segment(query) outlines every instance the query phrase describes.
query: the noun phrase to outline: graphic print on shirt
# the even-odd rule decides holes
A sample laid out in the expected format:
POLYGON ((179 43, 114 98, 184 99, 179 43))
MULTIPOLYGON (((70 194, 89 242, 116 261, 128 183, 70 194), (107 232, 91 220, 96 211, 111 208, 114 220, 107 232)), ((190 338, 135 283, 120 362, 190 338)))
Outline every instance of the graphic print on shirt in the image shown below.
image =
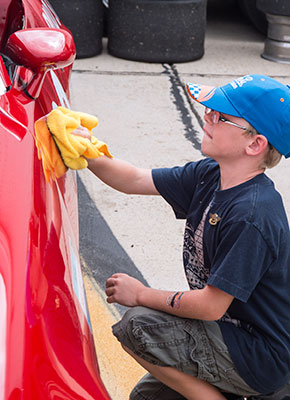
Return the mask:
POLYGON ((184 237, 183 256, 184 267, 187 279, 190 289, 200 289, 204 288, 207 282, 209 275, 209 269, 204 265, 203 246, 203 234, 205 219, 211 205, 211 201, 210 203, 204 212, 201 220, 195 232, 191 224, 187 221, 185 229, 184 237))
MULTIPOLYGON (((211 206, 212 200, 204 212, 201 220, 195 232, 191 224, 187 221, 185 229, 184 237, 183 256, 184 267, 188 283, 191 290, 204 288, 206 286, 210 273, 210 269, 204 265, 203 242, 203 236, 205 220, 211 206)), ((231 323, 237 327, 241 327, 241 321, 237 319, 231 318, 230 314, 226 312, 223 317, 221 317, 219 321, 231 323)), ((250 326, 247 328, 250 329, 250 326)))

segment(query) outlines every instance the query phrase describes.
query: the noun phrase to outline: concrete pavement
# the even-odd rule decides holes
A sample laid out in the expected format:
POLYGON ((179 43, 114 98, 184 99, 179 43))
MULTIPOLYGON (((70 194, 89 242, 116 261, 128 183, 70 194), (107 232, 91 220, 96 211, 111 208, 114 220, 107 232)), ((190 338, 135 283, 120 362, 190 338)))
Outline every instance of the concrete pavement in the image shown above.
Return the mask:
MULTIPOLYGON (((99 117, 100 123, 94 133, 96 137, 107 142, 113 155, 143 167, 151 168, 164 166, 181 165, 190 160, 196 160, 202 157, 200 150, 203 107, 191 104, 183 88, 186 81, 212 85, 224 84, 239 76, 251 73, 260 73, 272 76, 284 83, 290 83, 290 65, 274 63, 261 58, 265 38, 252 27, 240 14, 231 1, 218 1, 209 10, 205 44, 205 56, 199 61, 173 65, 149 64, 118 59, 107 54, 105 38, 103 53, 93 58, 76 60, 72 77, 72 109, 88 112, 99 117)), ((103 379, 108 387, 113 400, 127 400, 130 389, 144 372, 129 360, 123 360, 123 353, 118 354, 115 341, 108 328, 125 311, 121 308, 107 306, 104 300, 104 282, 113 272, 126 271, 146 283, 156 288, 176 290, 186 288, 182 264, 183 221, 176 221, 170 208, 159 198, 128 196, 115 192, 100 182, 87 170, 78 172, 81 190, 80 197, 81 251, 85 267, 84 271, 90 310, 103 379), (99 335, 100 329, 105 326, 107 330, 99 335), (106 337, 106 341, 101 341, 100 337, 106 337), (121 374, 126 371, 126 378, 121 374)), ((289 163, 284 161, 268 174, 274 178, 284 198, 287 211, 290 216, 289 182, 288 175, 289 163)))

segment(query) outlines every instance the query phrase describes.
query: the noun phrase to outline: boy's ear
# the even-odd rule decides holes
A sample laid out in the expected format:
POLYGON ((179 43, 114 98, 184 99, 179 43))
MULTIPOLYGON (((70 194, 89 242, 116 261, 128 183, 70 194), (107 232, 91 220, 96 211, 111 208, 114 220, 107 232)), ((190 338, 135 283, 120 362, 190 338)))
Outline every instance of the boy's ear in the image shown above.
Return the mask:
POLYGON ((266 137, 264 135, 258 134, 257 135, 251 136, 250 139, 251 139, 249 143, 246 148, 246 153, 253 156, 258 155, 264 152, 268 145, 268 141, 266 137))

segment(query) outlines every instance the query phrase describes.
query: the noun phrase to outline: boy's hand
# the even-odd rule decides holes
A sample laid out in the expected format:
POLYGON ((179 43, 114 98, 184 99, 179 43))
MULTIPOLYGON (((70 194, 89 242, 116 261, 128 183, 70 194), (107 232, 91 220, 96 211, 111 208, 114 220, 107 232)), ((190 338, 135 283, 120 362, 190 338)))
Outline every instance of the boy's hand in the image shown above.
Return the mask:
POLYGON ((132 307, 140 305, 138 302, 138 296, 142 290, 146 288, 141 282, 134 278, 126 274, 120 273, 112 275, 113 276, 106 281, 106 287, 107 303, 117 303, 128 307, 132 307))
POLYGON ((80 136, 89 140, 90 142, 91 140, 91 136, 90 131, 86 128, 80 125, 80 126, 70 133, 77 136, 80 136))

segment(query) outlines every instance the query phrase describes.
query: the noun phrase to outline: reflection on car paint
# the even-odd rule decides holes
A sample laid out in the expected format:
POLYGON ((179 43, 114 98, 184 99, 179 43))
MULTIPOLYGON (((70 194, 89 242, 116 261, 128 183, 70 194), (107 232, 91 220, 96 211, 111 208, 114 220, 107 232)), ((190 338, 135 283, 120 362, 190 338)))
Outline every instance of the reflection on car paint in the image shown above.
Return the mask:
POLYGON ((47 24, 50 28, 60 28, 61 24, 60 20, 59 19, 51 7, 46 0, 41 0, 43 11, 42 15, 47 24))
POLYGON ((7 327, 6 323, 7 311, 7 307, 6 290, 2 275, 0 273, 0 310, 1 308, 0 317, 0 328, 1 326, 0 333, 0 371, 2 371, 0 375, 0 400, 4 399, 4 391, 6 363, 6 337, 7 327))
POLYGON ((86 318, 91 331, 92 331, 92 329, 88 311, 88 309, 83 281, 80 263, 79 259, 76 255, 72 244, 71 238, 69 238, 69 247, 71 260, 72 272, 73 289, 78 299, 84 314, 86 318))
MULTIPOLYGON (((60 105, 67 108, 71 108, 70 107, 69 101, 65 92, 55 72, 51 70, 50 72, 53 83, 58 96, 59 102, 60 100, 60 105)), ((58 107, 58 103, 57 105, 53 100, 52 104, 52 108, 54 108, 58 107)))

